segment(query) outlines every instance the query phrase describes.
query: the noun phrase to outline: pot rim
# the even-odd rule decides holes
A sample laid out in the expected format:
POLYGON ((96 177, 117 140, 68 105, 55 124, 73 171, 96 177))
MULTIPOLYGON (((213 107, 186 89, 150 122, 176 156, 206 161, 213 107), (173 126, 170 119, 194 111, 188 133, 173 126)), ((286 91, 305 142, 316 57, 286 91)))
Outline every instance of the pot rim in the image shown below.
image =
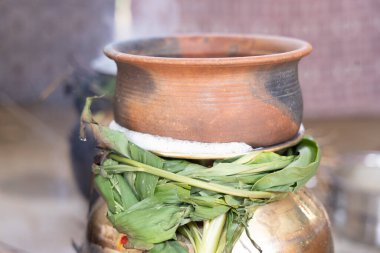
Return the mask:
POLYGON ((213 65, 217 66, 222 65, 256 65, 271 64, 287 62, 298 60, 307 55, 312 51, 312 47, 308 42, 298 39, 288 37, 280 36, 253 34, 217 34, 201 33, 199 34, 187 34, 151 37, 127 40, 112 43, 107 45, 104 49, 105 55, 117 62, 150 63, 176 65, 213 65), (200 38, 207 38, 233 39, 253 39, 275 43, 290 48, 296 48, 285 52, 253 56, 229 57, 221 57, 209 58, 205 57, 201 58, 181 58, 140 55, 121 52, 118 48, 122 45, 134 42, 145 41, 156 39, 179 38, 183 39, 200 38))

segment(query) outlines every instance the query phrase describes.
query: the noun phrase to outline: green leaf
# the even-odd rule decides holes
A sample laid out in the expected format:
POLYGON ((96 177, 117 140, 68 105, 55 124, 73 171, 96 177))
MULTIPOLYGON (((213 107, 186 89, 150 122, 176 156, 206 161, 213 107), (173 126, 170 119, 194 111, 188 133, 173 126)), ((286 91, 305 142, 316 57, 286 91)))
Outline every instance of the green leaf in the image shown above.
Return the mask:
POLYGON ((229 212, 227 216, 225 227, 226 233, 226 244, 224 252, 227 253, 231 253, 233 249, 233 247, 240 237, 244 230, 244 223, 238 215, 234 212, 229 212))
POLYGON ((227 205, 233 207, 233 208, 237 208, 241 206, 242 206, 243 202, 241 198, 233 197, 235 196, 225 195, 224 198, 227 205))
POLYGON ((274 162, 287 161, 288 163, 290 159, 292 161, 294 158, 294 156, 288 155, 280 155, 276 153, 272 152, 264 151, 262 152, 246 163, 247 164, 262 164, 274 162))
POLYGON ((191 222, 187 224, 179 227, 178 232, 180 233, 188 239, 191 243, 193 247, 195 252, 197 253, 200 246, 202 242, 202 234, 197 224, 197 222, 191 222))
POLYGON ((229 206, 222 205, 218 205, 213 207, 204 206, 200 205, 194 205, 194 210, 190 215, 191 220, 196 221, 212 220, 213 219, 221 215, 226 213, 230 210, 229 206))
POLYGON ((127 140, 125 136, 123 137, 126 141, 126 145, 128 146, 130 156, 129 158, 136 161, 152 166, 158 168, 163 168, 164 163, 163 159, 150 152, 143 149, 132 143, 127 140))
POLYGON ((95 168, 94 173, 98 173, 103 170, 107 173, 121 173, 133 171, 145 172, 157 176, 181 183, 184 183, 196 187, 220 193, 243 197, 252 199, 265 198, 272 198, 274 194, 270 192, 260 191, 252 191, 237 189, 231 187, 227 187, 219 184, 209 183, 173 173, 160 169, 126 158, 111 154, 110 157, 115 160, 121 163, 126 164, 124 165, 105 166, 100 168, 95 168))
MULTIPOLYGON (((141 200, 153 196, 158 180, 158 177, 144 172, 137 172, 135 180, 135 188, 141 200)), ((146 151, 142 149, 136 145, 127 141, 126 140, 126 145, 128 145, 129 152, 130 158, 136 161, 158 168, 163 168, 163 159, 162 159, 150 152, 146 151)))
POLYGON ((222 184, 235 183, 235 185, 244 184, 253 184, 260 179, 266 175, 268 174, 264 173, 259 173, 261 174, 257 174, 249 175, 251 174, 245 175, 247 174, 238 175, 234 175, 226 177, 227 176, 216 176, 208 177, 208 179, 211 182, 222 184))
POLYGON ((315 141, 311 139, 305 138, 297 145, 296 149, 299 154, 297 158, 291 163, 283 169, 269 174, 265 176, 256 182, 252 188, 254 190, 261 191, 259 190, 272 191, 287 191, 287 192, 296 190, 303 186, 311 177, 315 175, 320 162, 320 154, 319 149, 315 141))
MULTIPOLYGON (((240 174, 247 174, 268 172, 276 170, 281 169, 288 165, 293 161, 294 157, 292 156, 281 156, 273 153, 263 152, 265 153, 256 154, 253 160, 246 161, 246 164, 234 163, 219 163, 209 169, 195 171, 189 175, 193 177, 202 178, 207 178, 221 176, 228 176, 240 174)), ((241 159, 245 157, 239 158, 241 159)))
POLYGON ((254 151, 249 153, 245 155, 244 155, 233 161, 224 160, 228 163, 241 164, 247 164, 251 161, 256 159, 262 152, 263 151, 254 151))
POLYGON ((184 175, 185 175, 194 171, 206 169, 206 167, 183 160, 167 160, 164 162, 164 166, 163 169, 173 173, 178 173, 184 175))
POLYGON ((204 178, 219 176, 228 176, 238 174, 242 172, 247 171, 251 169, 251 166, 242 164, 222 163, 218 163, 218 164, 214 166, 211 168, 199 171, 194 172, 189 176, 194 177, 201 178, 206 177, 204 178))
POLYGON ((191 196, 187 197, 189 198, 183 199, 184 202, 189 203, 193 205, 200 205, 209 207, 213 207, 221 205, 226 205, 225 201, 222 199, 218 197, 210 196, 191 196))
POLYGON ((178 243, 178 241, 170 240, 171 241, 162 242, 164 243, 155 244, 153 248, 149 250, 149 253, 188 253, 188 249, 187 251, 183 246, 178 243))
POLYGON ((165 203, 178 204, 184 201, 182 200, 190 198, 190 190, 184 188, 177 185, 178 184, 170 183, 164 183, 166 184, 157 185, 154 196, 158 199, 165 203))
POLYGON ((106 202, 109 210, 113 213, 116 213, 118 208, 118 204, 114 197, 114 192, 112 188, 111 182, 106 178, 100 175, 96 175, 94 181, 95 179, 95 184, 99 192, 103 198, 106 202))
POLYGON ((137 172, 136 174, 135 187, 137 192, 140 197, 140 199, 144 199, 153 196, 157 182, 158 182, 158 177, 144 172, 137 172))
POLYGON ((188 162, 185 167, 184 167, 182 171, 178 172, 178 175, 189 176, 191 176, 197 173, 202 172, 206 170, 208 170, 208 168, 198 164, 190 163, 188 162))
POLYGON ((135 185, 136 173, 134 172, 127 172, 123 173, 123 175, 126 181, 136 197, 137 198, 140 200, 141 200, 135 187, 135 185))
POLYGON ((177 228, 185 217, 189 214, 189 208, 172 205, 163 204, 155 198, 147 198, 133 206, 129 210, 116 214, 110 214, 108 217, 111 222, 119 232, 127 234, 132 241, 143 242, 150 244, 154 243, 158 243, 175 238, 177 228))
POLYGON ((137 203, 138 203, 138 201, 136 197, 131 188, 125 180, 124 177, 118 174, 115 175, 115 180, 117 183, 121 200, 123 206, 125 210, 137 203))

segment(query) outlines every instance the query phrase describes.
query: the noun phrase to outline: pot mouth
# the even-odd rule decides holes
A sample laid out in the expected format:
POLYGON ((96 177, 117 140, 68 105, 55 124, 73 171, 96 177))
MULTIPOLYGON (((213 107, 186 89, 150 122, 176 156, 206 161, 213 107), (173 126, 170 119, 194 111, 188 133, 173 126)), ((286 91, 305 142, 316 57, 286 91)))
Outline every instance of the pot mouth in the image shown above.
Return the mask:
POLYGON ((234 35, 208 34, 198 34, 194 35, 177 35, 160 37, 136 39, 112 43, 105 47, 104 52, 108 57, 118 62, 151 63, 185 65, 213 65, 268 64, 286 62, 298 60, 307 55, 311 52, 312 48, 308 42, 301 40, 287 37, 263 35, 244 35, 238 34, 234 35))

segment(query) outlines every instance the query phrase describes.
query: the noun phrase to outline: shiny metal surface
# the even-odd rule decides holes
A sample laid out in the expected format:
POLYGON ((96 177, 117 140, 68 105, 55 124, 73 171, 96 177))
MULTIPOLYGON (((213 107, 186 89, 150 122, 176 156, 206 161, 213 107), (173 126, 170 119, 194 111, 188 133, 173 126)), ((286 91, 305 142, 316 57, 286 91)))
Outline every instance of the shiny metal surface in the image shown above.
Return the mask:
POLYGON ((303 189, 296 193, 291 193, 284 199, 280 201, 272 203, 258 209, 253 218, 249 223, 249 232, 256 242, 262 249, 264 253, 330 253, 334 252, 329 220, 322 204, 309 192, 303 189))
MULTIPOLYGON (((264 253, 333 253, 333 245, 329 222, 323 207, 310 193, 305 190, 300 190, 299 192, 289 194, 285 199, 259 208, 256 212, 254 217, 249 223, 249 230, 251 235, 262 249, 264 253)), ((130 252, 136 253, 140 251, 132 251, 118 247, 118 241, 121 236, 110 224, 105 217, 106 213, 106 206, 103 200, 99 200, 94 209, 90 218, 88 228, 88 241, 86 249, 83 253, 130 252)), ((250 252, 252 253, 257 252, 254 248, 249 251, 244 251, 239 249, 237 244, 233 252, 239 253, 250 252)))

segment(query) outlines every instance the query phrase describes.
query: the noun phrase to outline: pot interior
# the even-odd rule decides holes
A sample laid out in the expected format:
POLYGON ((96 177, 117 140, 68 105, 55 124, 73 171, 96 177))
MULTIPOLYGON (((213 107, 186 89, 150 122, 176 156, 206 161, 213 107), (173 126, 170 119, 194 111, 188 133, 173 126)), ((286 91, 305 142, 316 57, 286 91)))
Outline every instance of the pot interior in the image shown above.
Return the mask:
POLYGON ((282 37, 260 36, 206 35, 198 35, 194 36, 178 36, 158 38, 153 38, 133 40, 118 43, 114 44, 113 49, 119 53, 123 54, 154 57, 177 58, 217 58, 240 57, 246 57, 272 55, 289 52, 307 47, 306 42, 282 37))

